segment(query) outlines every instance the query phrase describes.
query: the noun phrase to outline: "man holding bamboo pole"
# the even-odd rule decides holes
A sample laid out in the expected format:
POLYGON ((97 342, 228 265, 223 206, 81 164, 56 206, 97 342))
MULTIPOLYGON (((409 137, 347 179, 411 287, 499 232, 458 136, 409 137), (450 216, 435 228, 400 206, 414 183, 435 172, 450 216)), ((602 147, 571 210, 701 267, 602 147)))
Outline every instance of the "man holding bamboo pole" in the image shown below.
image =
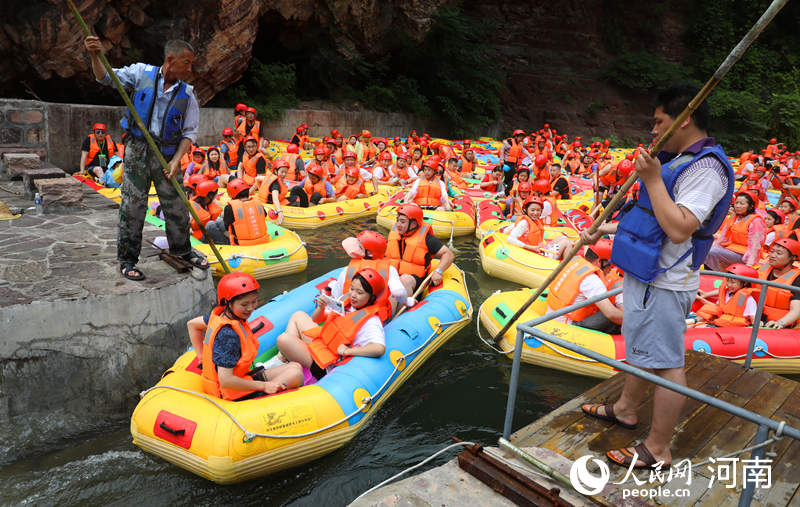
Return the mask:
MULTIPOLYGON (((622 330, 625 340, 627 362, 676 383, 686 385, 684 366, 686 319, 699 287, 699 270, 713 242, 713 236, 727 214, 733 190, 733 171, 723 150, 706 132, 709 114, 705 101, 678 127, 655 158, 642 149, 636 161, 636 170, 644 186, 637 202, 626 210, 618 223, 603 223, 593 235, 586 231, 581 236, 585 243, 592 244, 605 234, 615 234, 611 262, 625 272, 623 290, 625 301, 622 330)), ((635 459, 637 468, 650 467, 660 461, 665 467, 671 463, 670 441, 685 399, 682 395, 657 386, 654 393, 651 428, 646 440, 633 448, 608 451, 608 459, 626 467, 635 459)), ((612 404, 584 404, 582 410, 592 416, 611 421, 627 428, 635 427, 638 421, 636 409, 642 402, 648 382, 628 374, 620 398, 612 404)), ((676 85, 658 94, 654 115, 654 138, 663 135, 699 90, 692 85, 676 85)))
MULTIPOLYGON (((133 91, 132 100, 137 112, 144 122, 168 163, 169 173, 163 170, 158 158, 151 151, 146 140, 128 111, 120 124, 128 134, 120 205, 117 253, 121 274, 131 280, 144 280, 144 274, 136 267, 141 249, 142 232, 151 182, 154 184, 165 216, 166 232, 171 253, 184 259, 200 269, 208 269, 207 260, 192 250, 189 238, 189 214, 178 193, 169 180, 179 172, 181 158, 196 140, 199 120, 199 108, 192 86, 182 81, 191 77, 194 51, 187 42, 172 39, 165 44, 164 61, 161 67, 139 63, 113 70, 125 88, 133 91)), ((87 36, 84 43, 91 57, 92 71, 97 81, 108 86, 113 83, 99 56, 104 47, 97 36, 87 36)))

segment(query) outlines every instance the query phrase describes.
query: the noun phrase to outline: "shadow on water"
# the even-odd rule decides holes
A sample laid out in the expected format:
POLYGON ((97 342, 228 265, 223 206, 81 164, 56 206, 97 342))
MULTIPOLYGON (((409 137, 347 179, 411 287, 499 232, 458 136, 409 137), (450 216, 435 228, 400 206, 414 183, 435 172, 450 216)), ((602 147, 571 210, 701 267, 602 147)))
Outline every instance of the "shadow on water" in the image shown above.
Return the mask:
MULTIPOLYGON (((511 361, 492 352, 477 339, 474 321, 435 353, 389 400, 349 445, 311 464, 238 485, 218 486, 143 452, 131 444, 127 422, 115 426, 115 430, 93 438, 77 440, 68 448, 23 460, 0 469, 0 481, 3 485, 0 504, 170 504, 174 505, 236 503, 255 504, 344 505, 375 484, 420 461, 451 442, 450 436, 494 445, 502 429, 511 361)), ((523 365, 515 422, 515 429, 536 419, 597 383, 594 379, 523 365)), ((309 267, 306 272, 262 282, 262 302, 281 292, 347 263, 340 245, 342 239, 366 228, 375 228, 374 220, 364 219, 338 227, 300 233, 309 250, 309 267)), ((458 266, 465 271, 477 321, 477 307, 494 291, 516 288, 512 284, 489 277, 480 269, 477 242, 473 236, 455 239, 458 266)), ((443 463, 454 455, 440 456, 431 466, 443 463)))

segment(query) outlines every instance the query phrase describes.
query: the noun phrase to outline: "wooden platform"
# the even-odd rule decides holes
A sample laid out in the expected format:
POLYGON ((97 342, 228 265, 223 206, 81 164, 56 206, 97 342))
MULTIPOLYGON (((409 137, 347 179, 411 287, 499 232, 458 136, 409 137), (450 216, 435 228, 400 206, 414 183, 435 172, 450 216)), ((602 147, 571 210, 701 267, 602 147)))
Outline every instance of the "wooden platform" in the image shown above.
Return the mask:
MULTIPOLYGON (((627 430, 607 422, 585 416, 579 408, 584 403, 612 401, 618 397, 624 381, 623 373, 606 380, 542 418, 516 432, 511 439, 516 445, 527 447, 538 446, 554 450, 571 460, 590 454, 605 460, 605 451, 636 444, 646 437, 652 413, 652 386, 648 392, 647 400, 638 410, 639 424, 636 430, 627 430)), ((776 420, 782 420, 796 428, 800 427, 800 383, 759 370, 746 370, 734 362, 689 350, 686 357, 687 380, 689 387, 776 420)), ((689 398, 682 412, 671 446, 674 462, 688 457, 695 464, 712 457, 716 458, 752 445, 757 429, 755 424, 689 398)), ((800 505, 800 441, 785 437, 775 444, 776 457, 772 458, 772 486, 768 489, 757 489, 752 505, 800 505)), ((689 498, 660 498, 650 504, 721 506, 737 506, 742 486, 740 464, 737 471, 736 488, 729 488, 716 483, 710 490, 707 485, 713 474, 706 465, 694 469, 689 498)), ((611 481, 620 481, 626 472, 621 468, 610 464, 611 481)), ((739 460, 751 458, 748 452, 739 456, 739 460)), ((648 472, 641 472, 636 476, 647 479, 648 472)))

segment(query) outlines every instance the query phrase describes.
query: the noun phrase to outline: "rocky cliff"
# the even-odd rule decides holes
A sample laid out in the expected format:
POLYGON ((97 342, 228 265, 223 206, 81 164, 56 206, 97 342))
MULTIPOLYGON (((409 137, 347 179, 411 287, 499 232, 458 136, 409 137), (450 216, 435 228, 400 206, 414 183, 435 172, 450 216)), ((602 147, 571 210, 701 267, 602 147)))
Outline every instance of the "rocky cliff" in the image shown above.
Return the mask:
MULTIPOLYGON (((503 62, 508 77, 500 126, 503 131, 517 126, 534 127, 548 121, 571 133, 589 135, 613 131, 622 136, 640 137, 647 132, 647 107, 644 97, 633 97, 605 83, 600 76, 605 63, 610 57, 608 38, 638 41, 642 49, 663 53, 676 62, 685 50, 680 44, 681 16, 666 10, 655 21, 644 2, 595 0, 559 2, 491 0, 463 8, 478 19, 492 19, 498 28, 488 41, 496 58, 503 62), (626 19, 643 22, 620 21, 623 12, 626 19)), ((240 78, 251 60, 255 39, 270 41, 279 48, 292 48, 313 28, 331 38, 336 51, 346 59, 378 60, 387 50, 387 43, 398 31, 415 42, 423 39, 431 23, 431 16, 446 0, 276 0, 172 0, 166 3, 149 0, 77 0, 78 7, 89 25, 105 40, 111 65, 122 65, 136 61, 161 62, 163 43, 169 38, 183 38, 193 44, 198 52, 193 83, 202 104, 240 78)), ((118 103, 114 91, 94 85, 82 44, 83 34, 62 0, 29 0, 22 8, 7 1, 0 8, 3 19, 0 32, 0 51, 9 57, 0 60, 0 95, 68 102, 118 103)))

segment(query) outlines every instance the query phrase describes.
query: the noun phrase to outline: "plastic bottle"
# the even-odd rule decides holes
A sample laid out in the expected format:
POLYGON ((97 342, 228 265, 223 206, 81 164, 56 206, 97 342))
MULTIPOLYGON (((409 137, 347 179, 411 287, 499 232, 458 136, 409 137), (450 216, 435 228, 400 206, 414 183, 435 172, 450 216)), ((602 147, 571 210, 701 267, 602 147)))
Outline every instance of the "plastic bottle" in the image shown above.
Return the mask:
POLYGON ((40 193, 36 192, 34 198, 34 202, 36 210, 36 215, 41 215, 44 213, 43 206, 43 201, 40 193))

